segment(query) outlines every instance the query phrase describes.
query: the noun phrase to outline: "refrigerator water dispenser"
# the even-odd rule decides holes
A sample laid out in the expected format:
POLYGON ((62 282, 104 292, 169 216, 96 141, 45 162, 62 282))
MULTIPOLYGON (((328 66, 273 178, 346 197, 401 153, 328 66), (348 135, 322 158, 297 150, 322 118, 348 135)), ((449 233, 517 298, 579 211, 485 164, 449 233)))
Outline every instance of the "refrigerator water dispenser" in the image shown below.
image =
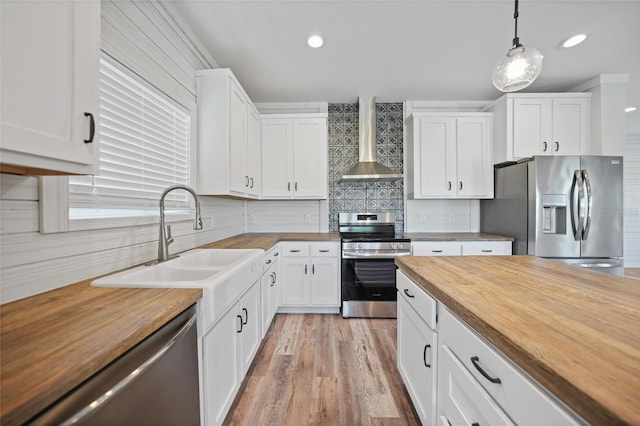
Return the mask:
POLYGON ((548 234, 566 234, 567 198, 565 194, 543 194, 543 233, 548 234))

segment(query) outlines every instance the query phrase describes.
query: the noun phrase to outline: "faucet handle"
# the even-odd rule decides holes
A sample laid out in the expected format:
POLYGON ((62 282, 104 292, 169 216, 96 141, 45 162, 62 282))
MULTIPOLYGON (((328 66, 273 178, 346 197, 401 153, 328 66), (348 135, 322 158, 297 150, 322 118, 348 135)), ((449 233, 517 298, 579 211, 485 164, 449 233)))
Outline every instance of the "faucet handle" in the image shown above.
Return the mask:
POLYGON ((166 228, 166 239, 167 245, 171 244, 174 240, 174 239, 171 234, 171 225, 167 225, 166 228))

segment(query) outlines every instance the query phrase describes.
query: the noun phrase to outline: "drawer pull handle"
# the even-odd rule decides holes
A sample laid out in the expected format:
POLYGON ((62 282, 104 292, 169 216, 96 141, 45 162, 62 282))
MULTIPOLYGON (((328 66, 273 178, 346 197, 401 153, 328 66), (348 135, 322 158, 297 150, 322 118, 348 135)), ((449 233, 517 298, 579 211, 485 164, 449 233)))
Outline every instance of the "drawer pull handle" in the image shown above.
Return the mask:
POLYGON ((269 259, 267 261, 266 259, 266 264, 269 264, 273 262, 271 261, 273 260, 269 259))
POLYGON ((427 364, 426 359, 427 349, 430 348, 431 348, 431 346, 430 344, 426 344, 424 348, 423 355, 423 360, 425 367, 430 368, 431 368, 431 364, 427 364))
POLYGON ((95 133, 95 121, 94 117, 92 113, 85 112, 84 115, 85 117, 89 117, 90 121, 89 138, 84 140, 84 143, 92 143, 94 139, 95 133))
POLYGON ((326 249, 322 249, 320 250, 319 251, 319 252, 323 253, 327 253, 331 250, 326 249))
POLYGON ((416 295, 411 295, 408 291, 408 289, 404 289, 404 292, 406 296, 410 298, 414 298, 415 296, 416 295))
POLYGON ((486 253, 490 253, 494 251, 491 249, 482 249, 481 252, 486 253))
POLYGON ((481 425, 477 422, 473 422, 471 426, 479 426, 481 425))
POLYGON ((242 333, 243 329, 243 324, 244 326, 243 320, 241 315, 237 315, 237 317, 240 321, 240 328, 238 331, 237 329, 237 333, 242 333))
POLYGON ((479 357, 475 356, 471 357, 471 361, 476 369, 488 380, 493 383, 500 384, 501 384, 501 379, 499 378, 493 378, 490 376, 480 367, 479 362, 479 357))
POLYGON ((297 253, 301 251, 298 249, 294 249, 296 250, 290 250, 291 253, 297 253))
POLYGON ((444 251, 440 249, 441 250, 432 250, 433 253, 441 253, 444 251))
POLYGON ((279 252, 277 252, 272 255, 275 257, 279 255, 279 252))

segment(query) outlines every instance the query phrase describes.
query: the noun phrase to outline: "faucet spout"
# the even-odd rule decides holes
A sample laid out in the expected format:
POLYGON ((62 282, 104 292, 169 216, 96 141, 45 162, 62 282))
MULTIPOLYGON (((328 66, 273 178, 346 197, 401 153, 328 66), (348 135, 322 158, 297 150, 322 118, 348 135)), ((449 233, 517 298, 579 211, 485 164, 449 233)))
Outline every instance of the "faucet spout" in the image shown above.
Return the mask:
POLYGON ((169 193, 175 190, 181 189, 191 193, 195 201, 195 205, 194 230, 201 230, 203 227, 202 223, 200 201, 195 191, 191 188, 185 185, 175 185, 169 187, 163 191, 159 202, 160 214, 159 241, 158 242, 158 262, 162 262, 170 259, 168 247, 174 240, 171 234, 171 229, 169 225, 165 226, 165 206, 164 201, 168 193, 169 193))

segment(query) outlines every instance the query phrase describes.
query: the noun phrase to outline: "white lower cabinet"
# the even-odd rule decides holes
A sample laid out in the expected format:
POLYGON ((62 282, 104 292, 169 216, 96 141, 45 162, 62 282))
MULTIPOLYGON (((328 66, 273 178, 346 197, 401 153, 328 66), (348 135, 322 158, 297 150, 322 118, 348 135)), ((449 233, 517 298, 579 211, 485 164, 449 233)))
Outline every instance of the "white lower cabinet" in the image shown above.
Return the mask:
POLYGON ((397 271, 398 303, 398 368, 416 410, 423 424, 437 424, 443 426, 474 426, 519 424, 562 425, 581 425, 581 420, 561 404, 556 398, 453 314, 441 303, 432 297, 402 272, 397 271))
POLYGON ((289 242, 281 243, 282 255, 281 307, 340 307, 339 277, 340 271, 339 264, 339 242, 305 242, 297 243, 289 242))
POLYGON ((228 411, 231 406, 242 381, 261 343, 261 336, 260 287, 257 280, 250 288, 211 328, 202 338, 202 349, 203 389, 202 402, 204 406, 204 423, 208 425, 221 425, 228 411))
POLYGON ((444 426, 471 425, 481 426, 486 425, 512 425, 513 423, 497 404, 487 394, 446 345, 441 345, 439 352, 438 393, 438 415, 439 423, 444 426))
POLYGON ((437 346, 437 333, 429 327, 425 321, 411 305, 410 300, 416 297, 402 283, 398 281, 398 316, 397 321, 398 327, 397 340, 398 352, 397 361, 398 369, 408 391, 421 422, 426 425, 435 424, 436 404, 436 388, 437 346))
POLYGON ((486 255, 512 255, 512 241, 507 241, 483 240, 481 241, 416 241, 412 242, 412 252, 414 256, 453 256, 486 255))
POLYGON ((281 253, 280 245, 278 245, 267 252, 266 255, 267 268, 261 279, 262 324, 262 337, 264 338, 275 315, 280 304, 281 270, 281 264, 279 260, 281 253))

